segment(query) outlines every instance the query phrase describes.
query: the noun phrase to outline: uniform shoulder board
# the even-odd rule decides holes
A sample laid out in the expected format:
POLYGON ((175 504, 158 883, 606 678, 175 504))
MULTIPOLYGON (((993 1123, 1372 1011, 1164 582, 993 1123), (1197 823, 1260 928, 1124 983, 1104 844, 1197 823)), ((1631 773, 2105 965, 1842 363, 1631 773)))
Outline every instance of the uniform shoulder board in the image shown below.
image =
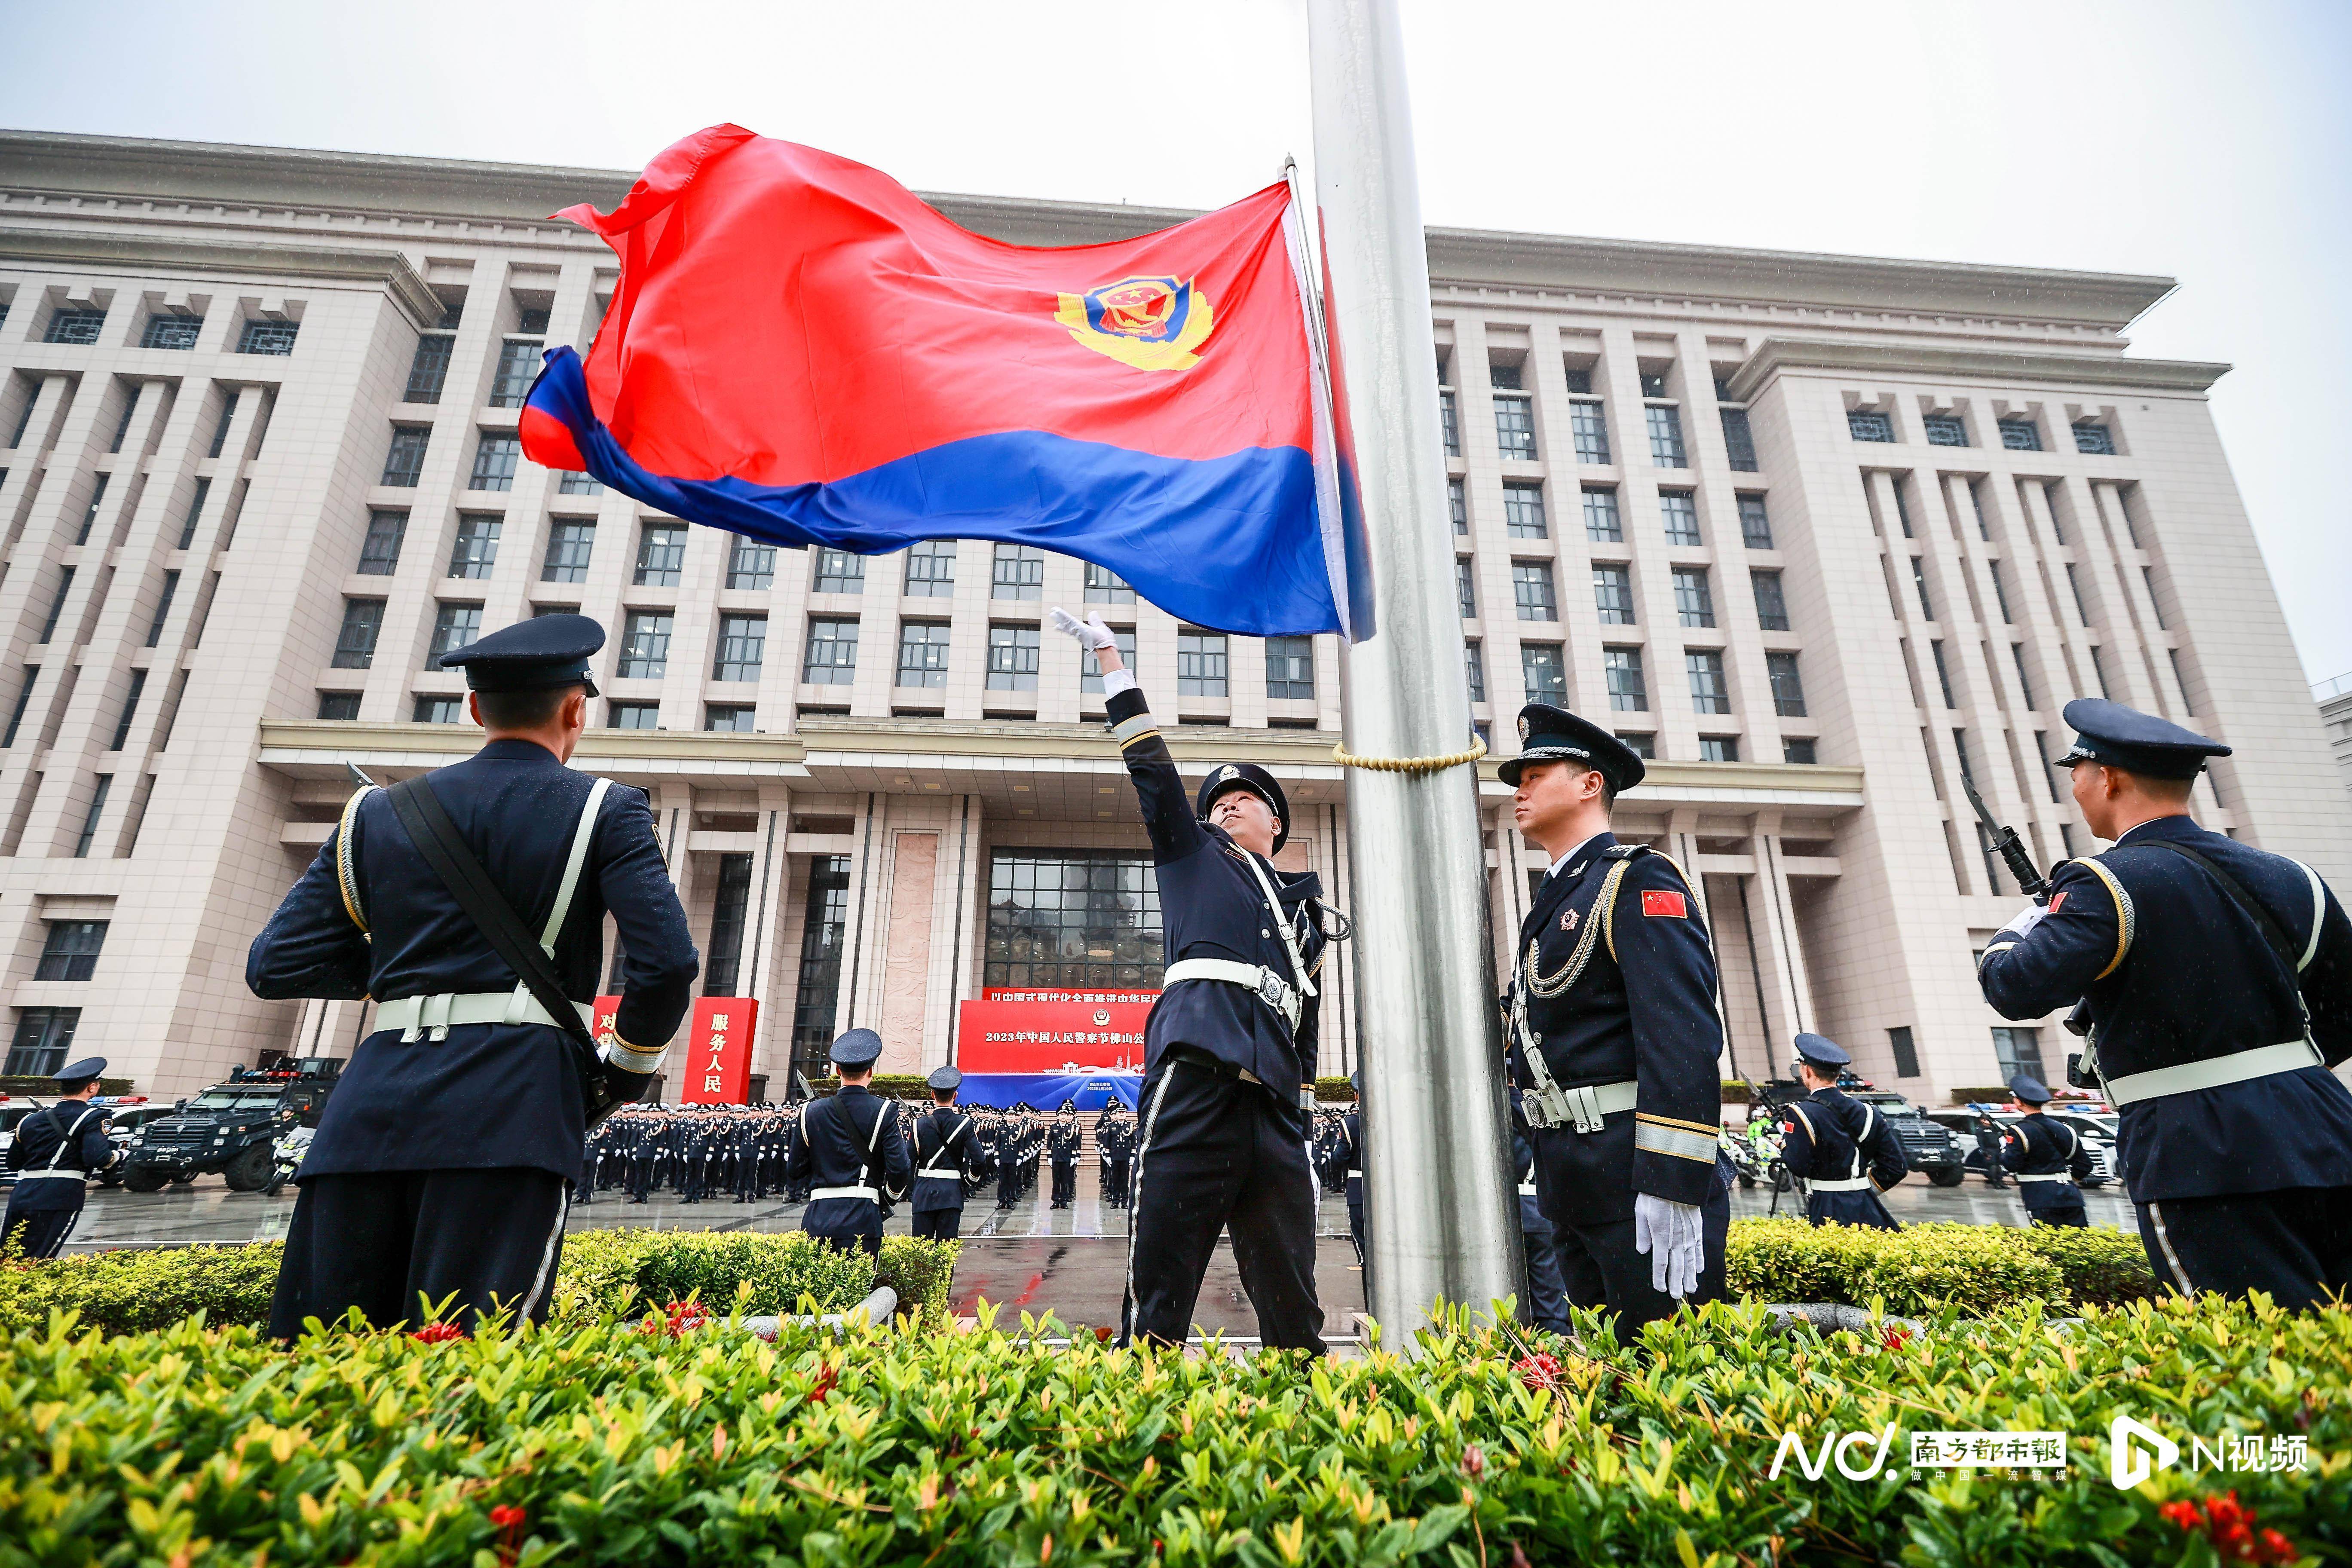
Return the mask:
POLYGON ((1607 859, 1629 860, 1643 855, 1654 852, 1650 846, 1636 842, 1613 845, 1601 851, 1601 858, 1607 859))

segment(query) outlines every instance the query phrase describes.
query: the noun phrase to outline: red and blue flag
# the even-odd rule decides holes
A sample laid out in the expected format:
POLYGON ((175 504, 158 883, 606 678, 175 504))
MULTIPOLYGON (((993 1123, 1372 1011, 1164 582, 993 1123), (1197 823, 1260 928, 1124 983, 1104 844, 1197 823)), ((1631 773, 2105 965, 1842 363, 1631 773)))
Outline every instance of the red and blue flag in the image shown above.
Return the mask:
POLYGON ((1105 566, 1183 621, 1243 635, 1369 634, 1369 582, 1340 477, 1299 215, 1284 184, 1172 228, 1132 239, 1068 247, 1024 247, 968 233, 879 172, 831 154, 722 124, 667 149, 609 216, 584 205, 558 214, 600 234, 622 261, 611 307, 584 362, 568 348, 553 350, 520 417, 524 452, 545 467, 575 469, 675 516, 780 544, 883 553, 924 539, 963 538, 1043 547, 1105 566))

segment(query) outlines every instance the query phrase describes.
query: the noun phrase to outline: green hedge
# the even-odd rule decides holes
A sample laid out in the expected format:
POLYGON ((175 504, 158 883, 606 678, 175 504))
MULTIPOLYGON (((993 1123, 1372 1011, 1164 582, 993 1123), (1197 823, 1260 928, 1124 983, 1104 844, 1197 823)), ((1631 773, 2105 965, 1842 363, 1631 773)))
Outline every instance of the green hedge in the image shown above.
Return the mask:
POLYGON ((1485 1331, 1424 1336, 1415 1361, 1385 1352, 1305 1368, 1290 1358, 1140 1354, 986 1329, 970 1335, 786 1332, 773 1347, 605 1319, 434 1344, 398 1333, 308 1338, 287 1352, 240 1327, 104 1340, 58 1323, 0 1342, 0 1562, 213 1565, 328 1563, 469 1568, 550 1563, 1005 1564, 1479 1565, 1621 1562, 1710 1568, 1805 1563, 2030 1568, 2214 1563, 2218 1494, 2270 1535, 2252 1561, 2346 1561, 2352 1532, 2352 1311, 2300 1313, 2214 1300, 2103 1310, 2063 1327, 2029 1310, 1885 1335, 1777 1333, 1759 1310, 1718 1307, 1649 1327, 1625 1349, 1580 1319, 1589 1357, 1485 1331), (1904 1472, 1911 1428, 2069 1433, 2065 1470, 1904 1472), (1768 1474, 1785 1432, 1806 1442, 1892 1425, 1897 1463, 1872 1479, 1768 1474), (2235 1433, 2302 1436, 2307 1468, 2224 1474, 2189 1469, 2186 1438, 2235 1433), (2106 1429, 2118 1413, 2151 1422, 2184 1444, 2184 1462, 2125 1492, 2107 1480, 2106 1429))
MULTIPOLYGON (((824 1312, 854 1307, 880 1282, 896 1289, 905 1311, 919 1310, 936 1324, 946 1320, 956 1245, 886 1236, 879 1262, 828 1249, 805 1235, 629 1230, 578 1232, 567 1237, 551 1299, 552 1310, 563 1315, 631 1314, 698 1295, 714 1312, 793 1313, 805 1295, 824 1312)), ((267 1322, 282 1244, 258 1243, 247 1246, 93 1254, 36 1264, 0 1262, 0 1331, 26 1331, 46 1324, 52 1308, 77 1313, 82 1325, 117 1335, 165 1329, 202 1310, 212 1323, 259 1327, 267 1322)))
POLYGON ((1866 1307, 1876 1298, 1888 1312, 1908 1317, 1951 1308, 1976 1315, 2032 1300, 2066 1309, 2120 1305, 2156 1295, 2156 1284, 2139 1239, 2112 1228, 2016 1227, 1946 1223, 1909 1225, 1898 1231, 1844 1226, 1814 1226, 1801 1218, 1742 1219, 1731 1225, 1727 1250, 1727 1286, 1734 1294, 1776 1302, 1832 1302, 1866 1307))

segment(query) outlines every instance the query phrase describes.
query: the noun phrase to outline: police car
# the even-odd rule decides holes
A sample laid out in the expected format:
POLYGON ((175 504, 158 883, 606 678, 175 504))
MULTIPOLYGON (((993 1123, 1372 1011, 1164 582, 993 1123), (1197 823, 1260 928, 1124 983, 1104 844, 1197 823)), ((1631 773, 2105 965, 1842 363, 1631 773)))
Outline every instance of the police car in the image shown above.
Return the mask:
POLYGON ((1904 1148, 1907 1169, 1940 1187, 1958 1186, 1966 1177, 1962 1152, 1949 1130, 1897 1092, 1864 1089, 1847 1091, 1852 1099, 1874 1106, 1897 1135, 1904 1148))

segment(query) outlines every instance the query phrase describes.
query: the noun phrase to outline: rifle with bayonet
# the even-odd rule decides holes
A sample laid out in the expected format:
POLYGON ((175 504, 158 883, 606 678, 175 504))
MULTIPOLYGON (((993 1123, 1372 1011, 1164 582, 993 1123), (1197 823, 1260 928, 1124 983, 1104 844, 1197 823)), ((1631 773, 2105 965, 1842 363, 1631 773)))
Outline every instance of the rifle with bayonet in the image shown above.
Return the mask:
POLYGON ((1964 771, 1961 779, 1963 789, 1990 840, 1991 847, 1998 851, 2022 891, 2039 902, 2046 897, 2050 883, 2035 868, 2016 830, 1998 822, 1964 771))

